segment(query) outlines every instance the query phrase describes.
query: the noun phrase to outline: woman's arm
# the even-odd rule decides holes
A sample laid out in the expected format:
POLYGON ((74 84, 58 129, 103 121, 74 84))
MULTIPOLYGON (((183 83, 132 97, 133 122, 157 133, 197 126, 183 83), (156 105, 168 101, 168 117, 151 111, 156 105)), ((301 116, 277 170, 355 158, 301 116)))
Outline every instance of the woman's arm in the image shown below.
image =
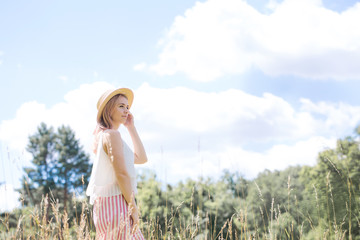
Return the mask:
POLYGON ((108 155, 113 166, 116 178, 123 196, 128 204, 132 209, 131 215, 135 224, 138 224, 139 219, 138 214, 138 210, 136 204, 131 182, 131 178, 127 170, 124 157, 124 153, 122 140, 120 134, 117 130, 108 130, 104 133, 104 137, 103 146, 105 151, 108 155))
POLYGON ((132 114, 130 113, 129 112, 128 117, 126 123, 123 125, 127 128, 132 140, 134 147, 134 163, 137 164, 143 164, 147 162, 147 156, 142 142, 138 134, 134 124, 134 118, 132 114))

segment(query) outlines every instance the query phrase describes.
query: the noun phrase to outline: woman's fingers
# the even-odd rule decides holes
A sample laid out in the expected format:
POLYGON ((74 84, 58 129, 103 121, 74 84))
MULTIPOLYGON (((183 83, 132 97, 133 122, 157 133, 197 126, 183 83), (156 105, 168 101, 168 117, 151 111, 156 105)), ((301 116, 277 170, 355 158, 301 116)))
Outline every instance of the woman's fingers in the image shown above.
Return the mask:
POLYGON ((131 217, 130 220, 130 226, 131 232, 132 234, 136 232, 139 227, 139 218, 137 213, 133 214, 129 217, 131 217))

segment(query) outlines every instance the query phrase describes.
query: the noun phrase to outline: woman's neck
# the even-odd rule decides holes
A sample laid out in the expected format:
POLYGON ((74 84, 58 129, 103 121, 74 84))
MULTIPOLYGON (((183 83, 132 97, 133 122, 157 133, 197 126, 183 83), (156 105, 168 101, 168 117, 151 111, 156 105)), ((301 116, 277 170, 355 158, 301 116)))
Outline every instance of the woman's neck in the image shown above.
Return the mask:
POLYGON ((121 124, 119 123, 115 124, 117 123, 113 123, 110 129, 118 130, 121 124))

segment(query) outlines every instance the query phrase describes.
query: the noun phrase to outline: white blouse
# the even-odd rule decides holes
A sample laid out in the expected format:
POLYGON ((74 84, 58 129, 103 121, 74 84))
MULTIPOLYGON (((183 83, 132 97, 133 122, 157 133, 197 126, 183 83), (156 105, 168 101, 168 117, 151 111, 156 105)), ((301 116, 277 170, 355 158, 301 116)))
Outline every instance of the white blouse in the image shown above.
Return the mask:
MULTIPOLYGON (((104 150, 102 141, 103 137, 103 132, 101 132, 99 138, 96 157, 93 166, 90 178, 89 184, 86 191, 86 195, 90 197, 90 204, 93 204, 97 197, 107 197, 121 194, 121 191, 118 185, 114 169, 110 161, 109 157, 104 150)), ((127 144, 122 139, 123 145, 124 158, 127 170, 131 178, 131 183, 134 194, 138 193, 137 192, 136 174, 134 164, 134 154, 127 144)))

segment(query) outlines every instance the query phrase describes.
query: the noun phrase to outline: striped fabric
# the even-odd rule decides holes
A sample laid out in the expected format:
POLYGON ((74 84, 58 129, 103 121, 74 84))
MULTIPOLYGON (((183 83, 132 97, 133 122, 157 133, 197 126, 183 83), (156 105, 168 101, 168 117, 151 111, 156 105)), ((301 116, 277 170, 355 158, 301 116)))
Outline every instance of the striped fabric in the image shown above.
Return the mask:
POLYGON ((129 215, 127 202, 125 200, 122 194, 108 197, 98 197, 95 201, 93 211, 94 222, 96 229, 96 239, 99 240, 139 240, 145 240, 139 228, 135 233, 131 234, 130 231, 131 219, 129 215))

